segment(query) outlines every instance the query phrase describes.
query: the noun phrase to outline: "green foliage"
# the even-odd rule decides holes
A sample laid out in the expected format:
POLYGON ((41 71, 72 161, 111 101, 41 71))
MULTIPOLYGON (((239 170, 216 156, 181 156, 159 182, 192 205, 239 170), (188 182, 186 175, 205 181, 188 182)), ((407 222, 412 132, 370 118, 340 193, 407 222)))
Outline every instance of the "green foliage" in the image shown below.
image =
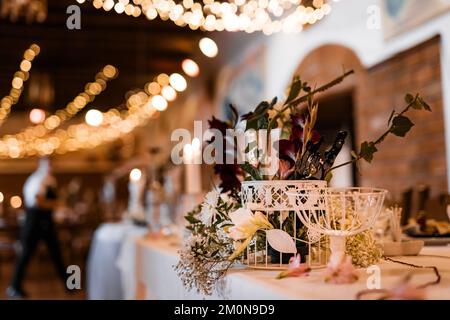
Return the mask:
POLYGON ((392 125, 389 132, 399 137, 405 137, 406 135, 411 129, 414 125, 410 119, 404 116, 399 115, 399 116, 394 117, 392 121, 392 125))
POLYGON ((252 180, 263 180, 257 168, 254 167, 254 166, 247 162, 244 163, 239 166, 247 173, 251 176, 252 180))
POLYGON ((352 154, 353 160, 329 169, 331 171, 349 164, 354 163, 362 159, 369 163, 372 163, 375 153, 379 151, 376 146, 383 142, 389 134, 399 137, 405 137, 410 132, 414 125, 414 123, 405 115, 412 109, 417 110, 432 111, 431 107, 429 106, 419 94, 415 95, 407 94, 404 99, 407 105, 402 112, 398 113, 393 109, 388 121, 388 128, 376 141, 366 141, 361 144, 360 151, 358 152, 353 151, 352 154))
POLYGON ((374 155, 378 150, 375 146, 375 143, 373 142, 363 142, 361 145, 361 150, 359 154, 359 157, 370 163, 372 162, 374 155))

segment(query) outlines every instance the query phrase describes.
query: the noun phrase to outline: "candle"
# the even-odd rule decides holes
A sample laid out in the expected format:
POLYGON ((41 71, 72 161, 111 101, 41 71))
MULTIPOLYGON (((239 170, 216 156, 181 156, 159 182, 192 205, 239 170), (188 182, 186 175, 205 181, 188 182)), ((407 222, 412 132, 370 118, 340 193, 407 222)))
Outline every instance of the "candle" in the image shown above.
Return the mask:
POLYGON ((137 220, 143 221, 145 218, 144 213, 144 209, 142 201, 142 197, 145 185, 145 177, 143 177, 142 171, 136 168, 131 171, 129 177, 129 182, 128 187, 129 193, 128 210, 128 214, 133 218, 137 220))
POLYGON ((196 138, 194 138, 191 144, 186 144, 183 149, 183 159, 185 166, 185 190, 186 194, 200 194, 202 189, 201 184, 201 166, 200 168, 201 160, 201 154, 202 156, 200 140, 196 138))

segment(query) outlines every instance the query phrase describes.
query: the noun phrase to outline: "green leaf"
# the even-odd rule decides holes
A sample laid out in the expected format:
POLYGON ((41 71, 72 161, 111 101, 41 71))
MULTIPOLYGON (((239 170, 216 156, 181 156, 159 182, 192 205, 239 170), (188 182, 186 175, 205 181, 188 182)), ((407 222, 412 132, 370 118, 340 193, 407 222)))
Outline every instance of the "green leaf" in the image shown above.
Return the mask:
POLYGON ((419 96, 418 100, 422 105, 423 109, 424 109, 431 112, 432 110, 432 108, 420 97, 419 96))
POLYGON ((302 82, 297 76, 293 81, 291 85, 289 93, 285 103, 287 104, 288 103, 295 99, 298 96, 302 89, 302 82))
POLYGON ((392 127, 390 128, 390 132, 395 135, 401 137, 405 137, 406 135, 411 129, 414 125, 414 123, 412 123, 410 119, 405 116, 400 115, 395 117, 392 121, 392 127))
POLYGON ((246 163, 240 165, 241 168, 250 175, 253 179, 254 180, 262 180, 262 178, 258 170, 248 162, 244 162, 246 163))
POLYGON ((258 119, 254 119, 252 120, 247 120, 246 126, 246 130, 251 130, 249 129, 257 130, 258 128, 258 119))
POLYGON ((269 108, 270 109, 272 109, 275 105, 277 103, 278 99, 277 97, 274 97, 271 102, 269 108))
POLYGON ((412 94, 407 94, 405 97, 405 102, 408 104, 410 104, 414 102, 415 98, 412 94))
POLYGON ((328 182, 326 183, 330 183, 330 181, 331 181, 333 177, 333 174, 330 170, 326 175, 325 180, 328 182))
POLYGON ((264 116, 259 118, 257 122, 257 130, 266 129, 267 129, 269 124, 268 116, 267 114, 264 116))
POLYGON ((263 101, 257 106, 254 112, 254 117, 258 117, 264 115, 266 111, 270 108, 270 104, 266 101, 263 101))
POLYGON ((351 153, 352 158, 357 159, 359 158, 355 151, 352 150, 351 153))
POLYGON ((186 215, 188 216, 185 216, 185 219, 191 224, 195 224, 201 222, 201 221, 190 215, 186 215))
POLYGON ((376 147, 374 142, 364 142, 361 144, 361 148, 359 156, 365 160, 369 163, 371 163, 373 159, 374 155, 378 150, 376 147))

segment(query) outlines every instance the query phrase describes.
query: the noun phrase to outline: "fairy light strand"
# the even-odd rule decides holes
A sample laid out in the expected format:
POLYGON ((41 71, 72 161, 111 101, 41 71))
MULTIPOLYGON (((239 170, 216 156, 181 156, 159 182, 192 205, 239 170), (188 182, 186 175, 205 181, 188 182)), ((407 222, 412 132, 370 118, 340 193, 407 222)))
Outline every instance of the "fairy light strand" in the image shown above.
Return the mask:
POLYGON ((19 100, 23 92, 23 88, 25 83, 29 78, 32 65, 32 61, 39 55, 40 51, 40 47, 36 44, 32 44, 23 54, 23 59, 20 64, 20 70, 15 73, 11 82, 11 88, 9 94, 0 100, 0 127, 8 117, 12 108, 19 100))
MULTIPOLYGON (((106 11, 114 11, 118 14, 124 14, 135 17, 146 16, 149 21, 159 17, 163 20, 170 20, 180 27, 188 26, 193 30, 200 29, 206 31, 244 31, 248 33, 260 31, 267 35, 279 32, 292 33, 300 32, 305 25, 313 25, 331 12, 331 6, 324 0, 313 0, 305 4, 306 0, 234 0, 221 2, 212 0, 203 0, 199 3, 192 0, 175 1, 171 0, 93 0, 92 5, 97 9, 102 9, 106 11)), ((87 2, 84 0, 76 0, 80 3, 87 2)))
POLYGON ((153 81, 146 84, 145 88, 154 87, 159 86, 158 93, 154 94, 142 90, 132 94, 126 101, 126 109, 112 108, 102 114, 103 121, 101 125, 93 127, 85 123, 80 123, 71 125, 66 129, 58 129, 51 131, 46 131, 38 135, 30 136, 26 138, 22 135, 16 136, 7 135, 0 139, 0 158, 10 158, 15 159, 39 155, 40 156, 55 154, 63 154, 80 150, 94 148, 102 144, 110 142, 130 133, 139 126, 145 125, 157 112, 162 112, 153 105, 153 97, 157 95, 164 87, 170 86, 169 81, 170 77, 166 74, 159 74, 153 81))

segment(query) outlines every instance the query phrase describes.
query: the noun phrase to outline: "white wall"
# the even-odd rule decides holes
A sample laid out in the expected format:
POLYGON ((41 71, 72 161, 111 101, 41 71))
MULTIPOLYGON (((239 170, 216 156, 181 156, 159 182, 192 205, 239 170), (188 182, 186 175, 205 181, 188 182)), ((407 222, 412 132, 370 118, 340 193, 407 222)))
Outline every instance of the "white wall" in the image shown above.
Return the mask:
POLYGON ((266 92, 267 98, 281 95, 292 77, 292 74, 306 55, 316 48, 326 44, 338 44, 349 47, 357 54, 364 66, 370 67, 398 53, 414 46, 438 34, 442 36, 442 67, 446 137, 447 163, 447 178, 450 187, 450 12, 440 16, 408 33, 403 34, 388 41, 384 39, 382 30, 372 30, 367 27, 367 21, 369 17, 367 10, 372 5, 380 5, 380 0, 341 0, 341 2, 333 3, 333 10, 331 14, 318 24, 303 33, 292 35, 278 34, 266 38, 267 48, 267 83, 266 92))

